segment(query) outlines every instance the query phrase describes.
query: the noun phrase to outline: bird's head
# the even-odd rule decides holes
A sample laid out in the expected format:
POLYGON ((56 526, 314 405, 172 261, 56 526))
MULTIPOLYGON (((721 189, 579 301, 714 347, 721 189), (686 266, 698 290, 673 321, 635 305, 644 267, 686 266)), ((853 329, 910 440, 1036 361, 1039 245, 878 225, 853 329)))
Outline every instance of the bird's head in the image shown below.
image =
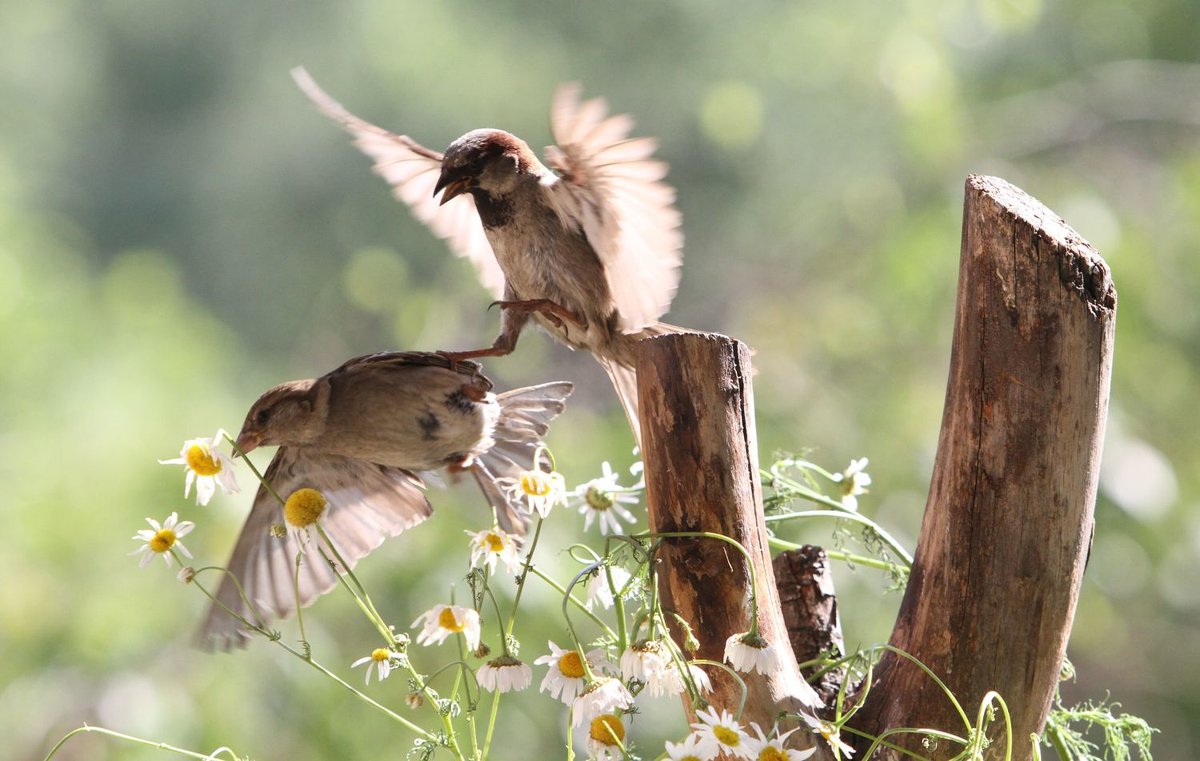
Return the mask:
POLYGON ((480 190, 494 196, 503 196, 517 184, 523 175, 536 174, 543 167, 525 142, 505 131, 494 129, 478 129, 464 135, 450 144, 443 157, 441 174, 434 190, 434 196, 442 192, 442 204, 463 193, 480 190))
POLYGON ((264 393, 250 408, 237 439, 237 445, 245 454, 262 445, 298 445, 306 443, 318 434, 321 424, 314 391, 315 381, 310 379, 285 383, 274 387, 264 393))

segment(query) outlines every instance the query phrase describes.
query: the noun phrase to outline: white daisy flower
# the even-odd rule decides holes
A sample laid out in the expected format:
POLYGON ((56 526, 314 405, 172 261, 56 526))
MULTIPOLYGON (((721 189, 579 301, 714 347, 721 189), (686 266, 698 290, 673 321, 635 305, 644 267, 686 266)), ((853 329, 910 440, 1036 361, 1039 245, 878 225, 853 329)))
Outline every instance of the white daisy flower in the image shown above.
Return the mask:
MULTIPOLYGON (((552 653, 539 657, 534 661, 534 665, 548 665, 549 669, 539 689, 569 705, 585 687, 587 670, 577 651, 573 649, 564 650, 552 642, 547 642, 552 653)), ((598 670, 602 654, 602 650, 594 649, 586 654, 587 666, 598 670)))
POLYGON ((188 558, 192 558, 191 554, 179 539, 194 529, 195 523, 188 521, 178 522, 177 513, 173 512, 161 523, 151 518, 146 519, 153 529, 140 529, 132 538, 145 543, 129 555, 141 555, 139 567, 144 567, 157 555, 161 555, 169 568, 171 561, 171 552, 174 548, 188 558))
POLYGON ((800 714, 801 718, 813 734, 821 736, 830 746, 833 750, 836 758, 849 757, 856 753, 852 747, 840 738, 840 731, 837 725, 806 714, 800 714))
POLYGON ((585 516, 585 531, 589 529, 594 521, 598 519, 600 532, 604 535, 625 533, 619 519, 631 524, 636 522, 634 515, 622 505, 627 504, 636 504, 639 500, 635 492, 638 487, 624 487, 619 484, 619 476, 612 469, 608 462, 602 462, 603 475, 579 486, 573 492, 580 514, 585 516))
POLYGON ((635 679, 644 684, 648 684, 653 680, 659 679, 671 663, 670 656, 666 649, 665 643, 658 639, 636 641, 622 654, 619 662, 622 678, 627 681, 635 679))
POLYGON ((752 635, 747 632, 734 635, 728 638, 724 655, 725 660, 731 664, 735 670, 745 673, 758 672, 765 675, 775 674, 780 668, 779 658, 775 648, 759 635, 752 635))
POLYGON ((590 758, 596 761, 618 761, 624 757, 623 747, 626 733, 623 722, 620 717, 612 713, 606 713, 592 719, 589 726, 587 745, 590 758))
POLYGON ((399 658, 400 654, 385 648, 377 648, 369 655, 354 661, 351 669, 367 663, 365 683, 369 684, 374 665, 374 670, 378 675, 378 681, 382 681, 388 677, 392 669, 394 660, 399 658))
POLYGON ((758 737, 751 736, 746 742, 748 748, 750 752, 750 758, 754 761, 803 761, 815 753, 816 747, 800 750, 785 748, 784 744, 788 737, 797 730, 794 729, 772 740, 767 739, 758 724, 752 722, 751 726, 758 737))
POLYGON ((852 459, 850 464, 844 471, 833 476, 833 480, 840 485, 842 507, 851 511, 857 511, 858 506, 856 496, 869 493, 867 488, 872 482, 871 476, 864 471, 868 463, 868 457, 859 459, 852 459))
POLYGON ((716 756, 701 756, 700 739, 695 733, 688 735, 683 741, 677 744, 667 741, 665 747, 667 758, 671 761, 709 761, 716 756))
POLYGON ((697 738, 696 748, 702 758, 711 759, 716 758, 719 753, 723 752, 732 757, 750 759, 748 744, 749 736, 728 710, 712 708, 697 711, 697 717, 701 720, 691 725, 697 738))
POLYGON ((218 430, 215 437, 191 439, 184 442, 179 457, 167 460, 159 460, 159 464, 181 464, 186 466, 185 487, 185 498, 187 498, 194 483, 196 487, 196 498, 199 505, 208 505, 218 485, 227 496, 240 491, 229 456, 216 450, 217 443, 224 440, 225 430, 218 430))
POLYGON ((471 566, 481 568, 486 565, 491 573, 495 573, 498 562, 503 562, 508 573, 515 574, 519 572, 522 561, 515 537, 497 528, 477 532, 465 531, 470 536, 471 556, 471 566))
POLYGON ((476 678, 481 688, 500 693, 523 690, 530 685, 532 677, 531 667, 518 659, 511 656, 501 656, 490 661, 476 671, 476 678))
POLYGON ((465 636, 468 650, 476 650, 479 645, 481 633, 479 613, 473 609, 450 605, 437 605, 419 616, 412 624, 412 628, 422 625, 422 630, 417 637, 418 645, 440 644, 453 634, 459 633, 465 636))
MULTIPOLYGON (((633 644, 621 655, 620 663, 622 676, 627 682, 635 679, 645 685, 644 692, 652 697, 681 695, 684 691, 685 685, 677 664, 672 658, 667 645, 662 639, 656 640, 643 640, 633 644)), ((711 682, 707 674, 696 665, 686 664, 693 681, 701 692, 712 691, 711 682)))
MULTIPOLYGON (((676 663, 671 660, 659 678, 648 681, 645 690, 646 694, 652 697, 681 695, 685 691, 686 687, 676 663)), ((690 676, 697 690, 702 694, 712 692, 712 683, 707 673, 700 667, 694 664, 686 664, 690 676)))
POLYGON ((591 577, 587 586, 585 603, 589 609, 597 602, 605 609, 611 608, 614 603, 613 589, 622 594, 622 598, 635 597, 640 590, 637 584, 630 584, 632 576, 620 566, 609 566, 613 582, 610 588, 604 568, 598 568, 591 577))
POLYGON ((618 709, 627 709, 633 706, 633 696, 620 680, 608 677, 599 677, 587 685, 573 702, 573 725, 577 727, 599 715, 612 713, 618 709))
POLYGON ((536 462, 533 469, 521 471, 518 476, 497 478, 496 482, 511 500, 524 503, 531 512, 535 512, 543 518, 547 517, 552 508, 557 505, 564 505, 568 502, 565 481, 562 475, 556 471, 542 471, 536 462))

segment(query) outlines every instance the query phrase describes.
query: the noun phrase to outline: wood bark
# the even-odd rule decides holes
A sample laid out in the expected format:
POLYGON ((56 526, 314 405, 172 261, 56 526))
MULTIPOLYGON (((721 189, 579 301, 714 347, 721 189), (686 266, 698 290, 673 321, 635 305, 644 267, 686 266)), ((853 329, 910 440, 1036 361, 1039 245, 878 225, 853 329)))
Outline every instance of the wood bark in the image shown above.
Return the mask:
MULTIPOLYGON (((742 719, 770 728, 779 712, 819 705, 819 698, 800 675, 788 642, 769 554, 763 512, 752 398, 750 353, 746 346, 723 335, 683 333, 650 338, 639 343, 637 370, 649 522, 653 532, 710 532, 734 539, 747 549, 749 561, 733 546, 712 538, 666 538, 657 556, 658 587, 664 609, 675 612, 690 624, 700 645, 695 657, 723 662, 727 638, 750 629, 750 567, 757 578, 759 631, 776 652, 782 667, 774 674, 745 674, 749 694, 742 719)), ((709 668, 714 683, 713 704, 735 711, 741 697, 741 687, 723 671, 709 668)), ((682 647, 684 640, 678 627, 671 632, 682 647)))
MULTIPOLYGON (((1014 759, 1030 758, 1029 736, 1043 729, 1063 659, 1091 538, 1099 462, 1109 396, 1116 295, 1107 267, 1094 248, 1042 204, 1001 179, 971 176, 967 180, 956 319, 945 407, 931 487, 911 575, 891 640, 942 677, 973 722, 984 693, 999 691, 1012 713, 1014 759)), ((875 736, 892 727, 930 727, 965 735, 967 728, 939 688, 912 663, 888 653, 875 671, 876 681, 853 725, 875 736)), ((890 739, 933 758, 947 758, 961 748, 944 741, 932 753, 911 737, 890 739)), ((987 758, 1002 757, 1004 741, 993 744, 987 758)), ((1004 724, 998 720, 989 735, 998 739, 1004 724)))
MULTIPOLYGON (((782 552, 773 559, 773 566, 780 597, 783 618, 796 661, 803 663, 823 657, 838 659, 845 655, 844 645, 829 560, 823 548, 806 544, 800 549, 782 552)), ((800 670, 827 706, 832 704, 846 673, 844 667, 826 671, 813 682, 816 667, 800 670)))

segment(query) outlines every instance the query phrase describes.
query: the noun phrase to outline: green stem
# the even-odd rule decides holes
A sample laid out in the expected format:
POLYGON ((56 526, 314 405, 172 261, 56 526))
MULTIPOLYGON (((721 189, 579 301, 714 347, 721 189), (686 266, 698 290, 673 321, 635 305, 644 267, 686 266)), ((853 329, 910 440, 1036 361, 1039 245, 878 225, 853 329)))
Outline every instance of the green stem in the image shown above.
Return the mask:
POLYGON ((322 557, 331 567, 339 582, 353 598, 360 609, 385 640, 390 649, 395 643, 395 635, 375 610, 368 600, 364 600, 349 583, 345 574, 338 572, 337 566, 332 559, 325 555, 324 550, 318 547, 322 557))
POLYGON ((567 589, 536 567, 530 567, 532 573, 562 595, 572 603, 575 607, 586 615, 595 623, 604 630, 609 637, 615 639, 616 635, 610 627, 581 601, 572 594, 568 593, 567 589))
MULTIPOLYGON (((490 585, 487 578, 485 576, 484 587, 487 596, 491 599, 494 608, 497 614, 497 622, 503 619, 499 604, 490 585)), ((501 630, 501 641, 502 655, 509 656, 509 649, 508 644, 509 636, 506 631, 501 630)))
POLYGON ((493 699, 489 713, 489 718, 483 746, 482 758, 488 758, 499 706, 501 694, 498 689, 493 695, 493 699))
MULTIPOLYGON (((888 644, 878 645, 875 649, 883 649, 894 653, 908 660, 914 664, 929 676, 947 696, 959 715, 965 727, 970 729, 972 725, 961 705, 945 683, 930 669, 915 657, 903 650, 888 644)), ((965 740, 959 740, 965 744, 965 740)))
MULTIPOLYGON (((822 548, 826 555, 832 559, 843 561, 853 565, 859 565, 891 572, 904 572, 909 569, 902 565, 881 560, 872 557, 859 555, 842 551, 822 548)), ((771 536, 768 541, 770 548, 782 551, 791 551, 800 549, 803 545, 776 538, 771 536)))
POLYGON ((652 532, 654 533, 639 534, 636 538, 705 538, 718 540, 729 544, 737 549, 745 560, 751 587, 751 594, 750 598, 751 610, 749 636, 758 636, 758 600, 757 577, 751 557, 747 549, 741 544, 730 537, 712 532, 652 532))
MULTIPOLYGON (((276 641, 277 645, 348 690, 361 700, 426 740, 432 742, 436 741, 437 737, 379 703, 348 683, 313 659, 294 649, 281 641, 276 641)), ((463 758, 455 745, 454 749, 458 757, 463 758)), ((453 741, 452 734, 449 739, 453 741)), ((409 658, 405 657, 406 663, 409 658)))
MULTIPOLYGON (((575 629, 574 623, 571 619, 568 611, 569 595, 565 594, 561 607, 564 619, 574 648, 578 654, 588 684, 596 679, 583 649, 582 642, 575 629)), ((584 567, 580 572, 576 574, 566 588, 569 593, 582 579, 598 569, 602 562, 598 560, 594 563, 584 567)))
POLYGON ((230 444, 240 458, 245 462, 257 479, 272 496, 274 496, 281 506, 285 505, 285 501, 275 490, 241 448, 237 445, 236 440, 232 438, 226 433, 225 438, 230 444))
POLYGON ((1012 728, 1011 717, 1008 707, 1000 694, 995 691, 990 691, 984 696, 977 714, 976 725, 978 731, 977 743, 985 742, 984 726, 987 710, 992 703, 998 704, 1004 716, 1006 731, 1005 735, 1006 743, 1006 759, 1012 759, 1012 728))
MULTIPOLYGON (((617 652, 624 652, 628 645, 628 637, 626 625, 623 596, 624 589, 618 590, 613 580, 611 564, 605 563, 603 567, 606 581, 613 596, 614 606, 618 629, 617 652)), ((567 604, 564 600, 564 609, 567 604)))
POLYGON ((513 605, 504 633, 506 640, 512 633, 518 609, 523 593, 528 574, 532 571, 536 574, 540 573, 532 566, 532 559, 538 543, 544 522, 543 518, 539 517, 521 572, 517 580, 517 590, 515 594, 513 605))
POLYGON ((868 527, 888 546, 890 550, 903 560, 906 566, 912 568, 913 558, 896 539, 874 521, 859 513, 841 509, 839 510, 822 510, 800 511, 782 514, 768 515, 765 519, 767 523, 782 522, 798 518, 815 517, 825 517, 855 521, 868 527))
POLYGON ((90 726, 86 724, 69 732, 53 747, 45 758, 45 761, 50 761, 65 744, 75 736, 81 733, 96 733, 137 744, 205 761, 215 761, 217 756, 226 753, 236 761, 240 758, 229 747, 222 747, 206 754, 181 748, 162 742, 156 742, 101 727, 90 726))
MULTIPOLYGON (((413 684, 418 685, 418 689, 441 720, 446 736, 446 742, 448 746, 460 761, 464 761, 464 757, 458 745, 452 721, 448 715, 443 713, 437 699, 428 686, 429 680, 436 676, 441 670, 433 674, 427 679, 417 672, 406 653, 403 662, 413 684)), ((436 739, 430 734, 427 739, 436 739)))
POLYGON ((886 738, 898 734, 928 734, 938 736, 942 734, 931 730, 925 730, 914 728, 893 728, 876 737, 849 726, 843 727, 848 733, 873 741, 863 758, 870 758, 875 749, 882 746, 920 761, 931 761, 931 759, 887 740, 886 738))
POLYGON ((306 635, 302 608, 299 589, 299 577, 301 569, 302 553, 297 553, 295 564, 295 572, 293 577, 295 601, 295 607, 301 642, 305 643, 306 650, 311 652, 306 635))

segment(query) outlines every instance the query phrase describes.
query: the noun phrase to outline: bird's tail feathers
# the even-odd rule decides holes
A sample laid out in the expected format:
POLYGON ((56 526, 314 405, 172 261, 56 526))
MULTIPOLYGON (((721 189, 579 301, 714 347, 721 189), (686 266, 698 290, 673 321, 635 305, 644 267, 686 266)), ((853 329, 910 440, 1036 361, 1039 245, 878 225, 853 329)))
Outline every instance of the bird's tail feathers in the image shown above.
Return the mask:
POLYGON ((608 374, 624 411, 637 444, 641 446, 641 433, 638 400, 635 347, 638 342, 645 339, 668 334, 694 332, 690 329, 662 322, 655 322, 635 332, 623 335, 623 340, 616 343, 614 355, 610 357, 603 357, 598 354, 593 354, 608 374))
POLYGON ((472 465, 471 471, 484 494, 495 511, 498 524, 502 530, 522 537, 525 533, 529 516, 522 506, 508 497, 497 480, 507 478, 518 478, 521 471, 532 468, 534 455, 549 427, 549 423, 565 409, 565 401, 573 390, 573 383, 559 381, 509 391, 496 395, 501 409, 493 436, 495 444, 472 465))
POLYGON ((640 448, 641 440, 641 432, 639 418, 637 380, 635 369, 631 366, 622 364, 612 359, 595 356, 598 361, 608 374, 622 408, 625 413, 636 443, 640 448))

